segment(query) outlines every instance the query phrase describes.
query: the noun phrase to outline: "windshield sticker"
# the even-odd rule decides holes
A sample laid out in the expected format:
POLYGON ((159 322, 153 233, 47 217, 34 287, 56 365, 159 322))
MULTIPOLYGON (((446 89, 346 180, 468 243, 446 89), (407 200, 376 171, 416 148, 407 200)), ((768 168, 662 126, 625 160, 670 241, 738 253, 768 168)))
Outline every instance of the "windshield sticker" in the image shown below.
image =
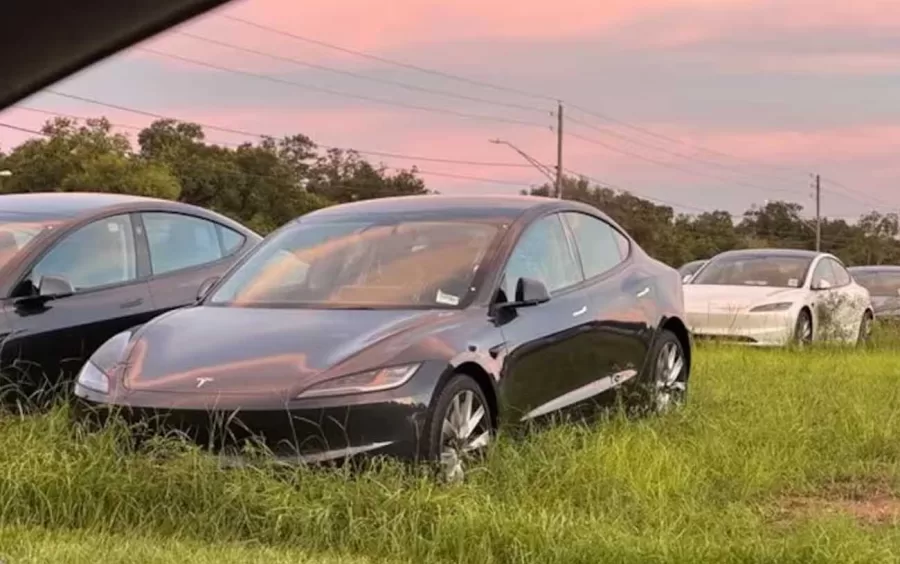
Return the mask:
POLYGON ((441 304, 455 306, 459 304, 459 297, 449 294, 443 292, 439 289, 436 296, 436 301, 441 304))
POLYGON ((798 287, 799 285, 799 280, 795 278, 790 278, 787 283, 788 286, 793 287, 798 287))
POLYGON ((116 223, 111 222, 107 224, 108 230, 112 233, 117 233, 119 230, 119 225, 116 223))

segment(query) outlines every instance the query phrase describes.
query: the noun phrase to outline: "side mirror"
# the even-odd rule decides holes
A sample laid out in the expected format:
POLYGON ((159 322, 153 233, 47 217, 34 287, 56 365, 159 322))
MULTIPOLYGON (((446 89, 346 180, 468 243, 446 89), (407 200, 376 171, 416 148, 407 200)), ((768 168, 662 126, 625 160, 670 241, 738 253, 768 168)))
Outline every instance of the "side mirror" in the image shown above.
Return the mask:
POLYGON ((57 298, 69 296, 74 294, 75 290, 69 280, 64 277, 60 276, 45 275, 41 277, 37 290, 40 297, 47 298, 57 298))
POLYGON ((831 288, 831 283, 824 279, 820 279, 817 281, 815 281, 812 287, 813 290, 826 290, 831 288))
POLYGON ((508 310, 537 305, 549 301, 550 297, 545 285, 540 281, 529 278, 520 278, 517 282, 514 301, 501 303, 497 304, 497 308, 508 310))
POLYGON ((214 285, 219 281, 220 277, 218 276, 215 276, 208 278, 202 282, 198 289, 196 300, 198 302, 202 301, 208 294, 214 285))

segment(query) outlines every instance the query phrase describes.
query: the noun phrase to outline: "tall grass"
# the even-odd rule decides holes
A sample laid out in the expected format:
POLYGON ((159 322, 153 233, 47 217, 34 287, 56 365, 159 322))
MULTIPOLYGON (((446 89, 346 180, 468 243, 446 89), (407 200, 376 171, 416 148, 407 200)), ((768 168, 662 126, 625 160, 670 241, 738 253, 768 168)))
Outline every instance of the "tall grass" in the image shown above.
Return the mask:
POLYGON ((892 348, 895 340, 882 332, 872 347, 857 349, 825 347, 793 352, 707 345, 698 348, 687 408, 665 417, 630 420, 614 416, 595 424, 559 426, 519 440, 499 441, 484 465, 460 486, 444 486, 390 464, 361 473, 256 467, 222 470, 213 456, 166 442, 147 452, 130 452, 116 429, 90 434, 73 432, 65 407, 37 416, 0 418, 0 559, 8 545, 11 556, 41 558, 71 550, 90 556, 103 545, 119 548, 103 552, 112 559, 152 561, 429 562, 530 562, 551 563, 640 562, 890 562, 900 560, 900 529, 849 511, 816 509, 843 497, 859 505, 876 492, 889 502, 900 481, 900 365, 892 348), (792 511, 797 499, 809 501, 810 510, 792 511))

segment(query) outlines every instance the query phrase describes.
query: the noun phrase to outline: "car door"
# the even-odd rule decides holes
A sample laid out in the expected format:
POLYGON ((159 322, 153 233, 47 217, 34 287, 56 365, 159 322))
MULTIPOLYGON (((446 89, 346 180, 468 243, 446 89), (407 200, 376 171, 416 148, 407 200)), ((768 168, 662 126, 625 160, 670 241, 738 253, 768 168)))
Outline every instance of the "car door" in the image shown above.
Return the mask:
POLYGON ((506 352, 501 381, 501 399, 514 418, 528 420, 554 412, 574 403, 569 395, 585 377, 578 372, 585 370, 590 353, 590 314, 591 304, 588 291, 582 287, 583 277, 559 214, 555 213, 539 218, 522 233, 507 262, 498 293, 500 301, 514 301, 516 282, 523 277, 539 280, 546 286, 551 299, 544 303, 507 312, 498 316, 498 323, 504 339, 506 352))
POLYGON ((130 214, 121 214, 96 220, 76 229, 59 240, 36 260, 10 297, 3 301, 3 309, 12 330, 2 350, 2 366, 8 367, 14 364, 20 369, 10 371, 34 381, 38 379, 51 383, 74 376, 84 362, 102 343, 115 334, 147 320, 152 314, 150 294, 136 251, 134 225, 130 214), (34 296, 43 276, 62 277, 72 285, 75 293, 45 301, 34 296))
POLYGON ((814 329, 816 339, 827 340, 834 339, 840 330, 840 319, 843 314, 839 306, 840 296, 837 288, 838 284, 829 258, 823 256, 818 261, 813 271, 809 286, 814 293, 813 301, 814 329))
POLYGON ((152 275, 150 282, 150 290, 155 308, 158 313, 189 305, 195 301, 201 284, 210 277, 222 275, 230 267, 236 254, 245 244, 245 236, 218 223, 202 218, 186 214, 169 212, 142 212, 140 216, 143 230, 146 236, 152 275))
POLYGON ((836 295, 838 322, 846 339, 854 339, 858 336, 859 326, 866 308, 872 302, 867 290, 855 283, 846 268, 838 261, 833 258, 828 257, 835 281, 834 291, 836 295))
POLYGON ((628 239, 608 223, 594 216, 579 212, 566 212, 561 215, 572 233, 578 257, 585 276, 590 304, 590 318, 589 347, 586 368, 578 371, 584 377, 577 387, 591 386, 594 392, 602 393, 637 376, 647 354, 649 330, 652 323, 650 316, 656 310, 653 306, 653 280, 629 261, 630 245, 628 239))

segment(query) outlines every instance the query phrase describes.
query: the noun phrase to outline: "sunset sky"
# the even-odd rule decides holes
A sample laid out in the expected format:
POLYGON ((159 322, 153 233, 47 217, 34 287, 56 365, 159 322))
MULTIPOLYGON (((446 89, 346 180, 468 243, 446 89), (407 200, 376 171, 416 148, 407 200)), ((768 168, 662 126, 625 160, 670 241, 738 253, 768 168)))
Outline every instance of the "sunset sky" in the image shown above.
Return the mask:
MULTIPOLYGON (((58 91, 157 114, 250 132, 274 135, 304 133, 322 145, 434 158, 495 163, 489 166, 370 157, 392 167, 418 166, 423 171, 484 179, 477 181, 423 173, 429 187, 445 193, 514 193, 544 179, 510 148, 488 143, 492 137, 508 140, 546 164, 555 165, 554 98, 566 102, 565 167, 616 187, 670 203, 682 212, 723 208, 735 213, 767 199, 794 199, 813 212, 810 172, 823 175, 823 214, 851 218, 867 210, 900 211, 900 159, 896 156, 900 126, 900 4, 895 0, 611 0, 510 1, 360 0, 309 3, 271 0, 237 1, 144 43, 142 48, 179 55, 231 71, 169 58, 135 47, 52 87, 58 91), (384 58, 500 86, 491 88, 349 54, 300 39, 321 41, 384 58), (221 43, 274 55, 250 54, 221 43)), ((41 93, 19 106, 85 116, 105 115, 118 125, 145 126, 152 117, 41 93)), ((4 111, 3 122, 37 129, 49 115, 20 108, 4 111)), ((208 130, 209 141, 224 143, 252 142, 253 137, 208 130)), ((0 143, 5 150, 27 138, 26 134, 0 129, 0 143)))

